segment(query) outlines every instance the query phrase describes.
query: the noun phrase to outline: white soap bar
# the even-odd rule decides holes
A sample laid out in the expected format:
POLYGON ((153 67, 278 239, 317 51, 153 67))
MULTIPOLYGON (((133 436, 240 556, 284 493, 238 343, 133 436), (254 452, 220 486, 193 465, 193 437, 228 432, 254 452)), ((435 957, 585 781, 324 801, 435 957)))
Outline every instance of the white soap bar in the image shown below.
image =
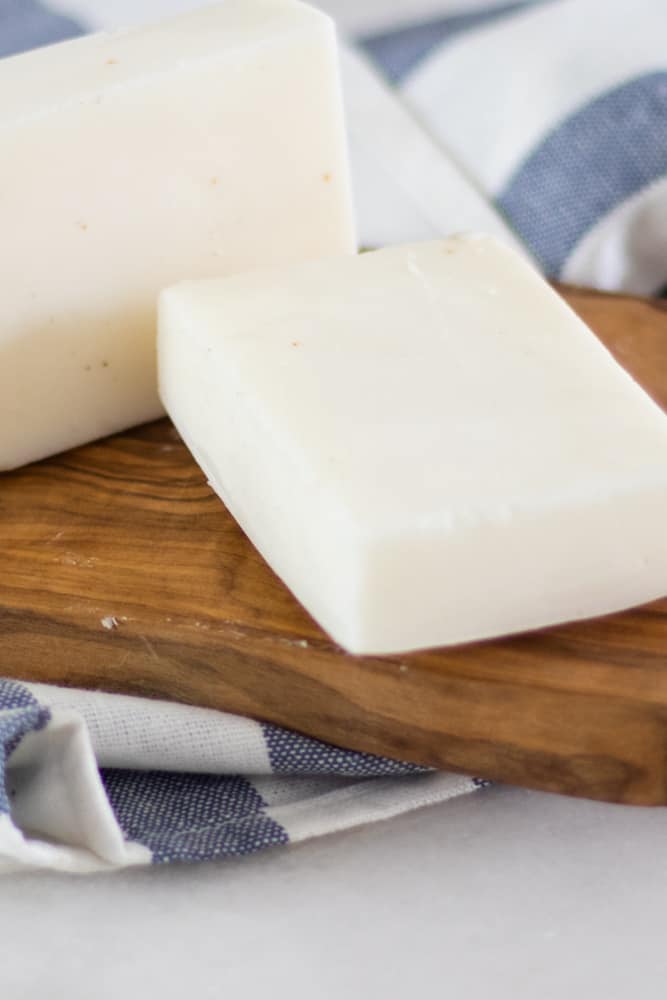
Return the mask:
POLYGON ((355 250, 334 32, 330 20, 310 7, 288 0, 229 0, 221 4, 139 30, 90 37, 0 61, 0 201, 3 237, 0 241, 0 469, 10 468, 161 415, 155 376, 156 299, 159 288, 183 278, 210 276, 355 250))
POLYGON ((256 546, 301 602, 337 642, 352 652, 380 654, 486 638, 601 614, 657 598, 667 592, 667 417, 607 352, 593 334, 519 255, 487 237, 461 237, 212 281, 184 283, 163 292, 160 309, 159 376, 162 401, 214 487, 256 546))

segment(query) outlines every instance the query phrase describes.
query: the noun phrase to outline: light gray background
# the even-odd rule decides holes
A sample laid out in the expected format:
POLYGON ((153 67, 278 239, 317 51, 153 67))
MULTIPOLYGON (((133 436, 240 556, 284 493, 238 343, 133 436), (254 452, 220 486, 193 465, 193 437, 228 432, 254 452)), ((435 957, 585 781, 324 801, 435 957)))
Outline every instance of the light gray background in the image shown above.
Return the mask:
POLYGON ((667 895, 667 810, 610 806, 497 786, 381 824, 236 861, 75 877, 38 873, 6 877, 0 883, 0 994, 12 1000, 35 997, 98 1000, 109 998, 285 998, 307 1000, 439 997, 454 1000, 584 998, 663 1000, 667 991, 667 953, 664 924, 667 895))

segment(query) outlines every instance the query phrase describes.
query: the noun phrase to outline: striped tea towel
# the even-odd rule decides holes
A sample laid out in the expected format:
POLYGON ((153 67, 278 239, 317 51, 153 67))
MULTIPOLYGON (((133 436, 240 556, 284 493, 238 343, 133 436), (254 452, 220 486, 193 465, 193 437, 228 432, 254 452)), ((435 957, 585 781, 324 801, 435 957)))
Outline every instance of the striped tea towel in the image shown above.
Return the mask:
MULTIPOLYGON (((662 0, 323 0, 347 40, 342 57, 353 175, 362 243, 367 246, 429 238, 462 229, 484 229, 521 248, 551 276, 602 288, 658 294, 667 284, 667 4, 662 0)), ((278 728, 223 713, 133 698, 0 680, 0 867, 43 866, 78 872, 140 863, 197 860, 245 853, 374 820, 472 790, 481 782, 339 749, 278 728)), ((0 0, 0 56, 97 29, 140 22, 199 5, 197 0, 0 0)))
POLYGON ((178 704, 0 680, 0 872, 35 866, 80 872, 137 864, 200 860, 244 854, 373 821, 468 792, 484 782, 338 748, 280 728, 225 713, 178 704))

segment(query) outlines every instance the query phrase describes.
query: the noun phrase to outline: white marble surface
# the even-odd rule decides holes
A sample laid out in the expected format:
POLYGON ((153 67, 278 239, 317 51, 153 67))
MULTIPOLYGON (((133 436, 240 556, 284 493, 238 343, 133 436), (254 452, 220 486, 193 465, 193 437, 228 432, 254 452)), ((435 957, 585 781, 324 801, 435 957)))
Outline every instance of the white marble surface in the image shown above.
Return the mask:
POLYGON ((310 1000, 436 996, 456 1000, 515 1000, 663 998, 667 986, 667 950, 664 946, 664 914, 667 897, 667 811, 611 806, 506 788, 493 788, 382 824, 237 861, 80 877, 34 874, 7 877, 0 882, 0 993, 8 998, 61 997, 68 1000, 120 998, 284 998, 310 1000))

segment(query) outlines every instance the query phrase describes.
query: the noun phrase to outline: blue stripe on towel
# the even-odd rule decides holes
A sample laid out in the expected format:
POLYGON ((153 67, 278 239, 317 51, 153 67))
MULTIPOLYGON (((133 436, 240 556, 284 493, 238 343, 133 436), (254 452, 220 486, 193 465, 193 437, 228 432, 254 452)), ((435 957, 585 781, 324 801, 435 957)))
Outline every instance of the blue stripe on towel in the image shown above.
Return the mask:
POLYGON ((0 0, 0 57, 26 51, 33 48, 74 37, 83 34, 83 29, 72 19, 48 10, 35 0, 0 0))
POLYGON ((394 82, 399 82, 437 47, 468 31, 500 19, 509 14, 546 0, 515 0, 506 4, 469 13, 448 16, 386 32, 363 37, 359 40, 361 45, 382 69, 387 77, 394 82))
POLYGON ((592 101, 554 129, 516 171, 497 203, 515 229, 531 248, 549 275, 558 275, 572 250, 588 230, 618 204, 667 173, 667 72, 655 72, 633 80, 592 101))
POLYGON ((0 680, 0 814, 10 812, 11 791, 6 784, 6 767, 8 759, 26 733, 44 728, 50 717, 48 710, 42 709, 29 691, 20 684, 7 680, 0 680))
POLYGON ((331 775, 363 778, 417 774, 430 770, 419 765, 389 759, 371 754, 344 749, 301 734, 285 730, 270 724, 261 724, 267 746, 272 770, 278 774, 331 775))
POLYGON ((264 801, 250 782, 243 777, 149 771, 145 772, 104 768, 101 773, 111 805, 127 840, 140 842, 152 851, 154 863, 211 859, 226 856, 248 854, 270 846, 287 843, 289 839, 285 830, 266 814, 264 801))

